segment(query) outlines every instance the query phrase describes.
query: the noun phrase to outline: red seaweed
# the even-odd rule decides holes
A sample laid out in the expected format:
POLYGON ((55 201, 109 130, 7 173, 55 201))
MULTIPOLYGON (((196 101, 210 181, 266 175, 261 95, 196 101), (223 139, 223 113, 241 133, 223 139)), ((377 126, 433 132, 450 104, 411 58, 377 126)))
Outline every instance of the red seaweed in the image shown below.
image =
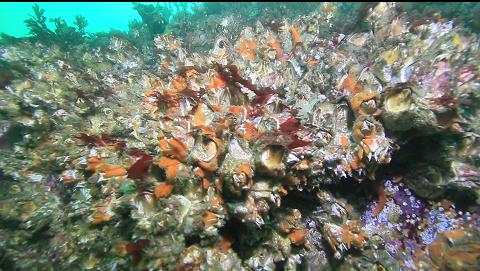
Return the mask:
POLYGON ((288 145, 289 150, 294 149, 299 147, 303 147, 308 145, 312 142, 302 140, 297 137, 299 136, 293 135, 292 137, 293 141, 288 145))
POLYGON ((199 73, 205 73, 207 70, 204 68, 197 66, 185 66, 181 68, 180 68, 178 72, 178 76, 179 75, 183 77, 186 77, 188 69, 189 70, 194 70, 199 73))
POLYGON ((118 140, 113 138, 109 135, 105 134, 102 134, 101 137, 96 136, 92 136, 85 133, 81 133, 78 137, 77 135, 76 138, 82 140, 85 145, 90 144, 94 144, 100 146, 114 145, 117 149, 125 149, 126 147, 126 142, 122 140, 118 140))
POLYGON ((248 80, 241 77, 238 68, 234 65, 229 65, 223 66, 217 63, 215 66, 215 70, 219 73, 223 80, 229 85, 238 87, 238 83, 245 87, 249 89, 259 96, 268 94, 273 93, 272 89, 267 87, 258 89, 255 84, 253 84, 248 80))
POLYGON ((207 92, 203 89, 202 89, 199 91, 198 92, 193 90, 189 88, 185 88, 185 89, 179 92, 179 94, 184 96, 190 98, 196 102, 198 102, 199 101, 201 96, 202 96, 207 92))
POLYGON ((255 96, 253 100, 253 103, 258 106, 262 106, 266 104, 274 94, 275 93, 267 93, 269 94, 259 95, 255 96))
POLYGON ((304 128, 300 123, 298 119, 294 118, 290 118, 281 124, 280 125, 280 131, 285 133, 292 132, 300 130, 304 128))
POLYGON ((132 156, 139 157, 146 155, 143 151, 137 148, 132 148, 128 150, 128 154, 132 156))
POLYGON ((142 239, 134 243, 127 244, 126 246, 127 254, 128 252, 131 256, 132 254, 133 262, 135 265, 139 263, 142 258, 142 249, 149 244, 149 240, 145 239, 142 239))
POLYGON ((126 147, 126 142, 124 141, 118 141, 115 143, 115 147, 118 149, 125 149, 126 147))
POLYGON ((179 103, 177 95, 167 94, 169 93, 166 93, 162 94, 158 94, 155 96, 157 100, 156 104, 158 105, 156 106, 178 107, 179 103))
POLYGON ((95 136, 91 136, 85 133, 81 133, 78 137, 77 135, 76 138, 82 140, 84 144, 92 144, 96 143, 97 139, 95 136))
POLYGON ((146 174, 153 158, 153 156, 146 154, 144 154, 141 158, 134 163, 128 170, 128 177, 134 179, 143 179, 146 174))

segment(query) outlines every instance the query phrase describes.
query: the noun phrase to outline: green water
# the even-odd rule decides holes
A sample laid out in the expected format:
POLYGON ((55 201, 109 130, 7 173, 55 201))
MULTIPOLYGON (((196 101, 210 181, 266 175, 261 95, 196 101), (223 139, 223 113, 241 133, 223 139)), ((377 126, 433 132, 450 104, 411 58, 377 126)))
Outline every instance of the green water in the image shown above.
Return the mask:
MULTIPOLYGON (((0 32, 16 37, 21 37, 29 35, 29 31, 24 21, 32 15, 32 7, 35 3, 39 4, 40 8, 45 9, 45 14, 46 18, 62 17, 69 25, 73 24, 76 15, 82 15, 87 19, 88 23, 86 31, 91 33, 108 31, 112 29, 124 31, 128 30, 128 22, 135 19, 141 19, 137 12, 133 8, 132 2, 119 2, 115 3, 109 2, 99 2, 93 3, 77 2, 65 3, 45 2, 5 2, 0 4, 0 32)), ((46 25, 53 28, 53 23, 49 22, 46 25)), ((138 2, 141 3, 148 3, 152 4, 152 2, 138 2)), ((165 5, 165 3, 158 3, 161 5, 165 5)))
MULTIPOLYGON (((77 15, 83 15, 88 22, 85 32, 90 33, 107 32, 111 30, 129 31, 129 22, 142 19, 134 8, 133 2, 98 2, 92 3, 76 2, 3 2, 0 5, 0 32, 15 37, 22 37, 29 36, 29 30, 25 23, 34 13, 31 7, 35 4, 39 4, 40 8, 44 9, 48 27, 54 30, 54 24, 48 20, 56 17, 64 19, 68 25, 72 25, 77 15)), ((268 3, 261 3, 249 2, 238 3, 218 2, 214 3, 192 2, 135 2, 137 3, 152 4, 166 7, 170 15, 174 15, 181 9, 186 9, 190 13, 198 12, 195 7, 205 7, 201 12, 204 15, 238 15, 247 21, 264 18, 269 18, 273 15, 283 17, 292 17, 292 15, 308 14, 316 8, 315 3, 292 3, 282 4, 274 2, 268 3)), ((480 31, 480 24, 478 18, 480 14, 480 4, 467 2, 459 3, 434 3, 425 2, 421 3, 399 3, 397 7, 410 14, 413 21, 419 18, 434 18, 433 14, 437 13, 446 18, 455 20, 475 32, 480 31)), ((350 2, 338 3, 337 16, 340 20, 336 22, 339 26, 350 23, 362 30, 362 24, 355 21, 353 17, 357 14, 362 5, 369 6, 365 4, 350 2), (347 20, 344 18, 352 18, 347 20)))

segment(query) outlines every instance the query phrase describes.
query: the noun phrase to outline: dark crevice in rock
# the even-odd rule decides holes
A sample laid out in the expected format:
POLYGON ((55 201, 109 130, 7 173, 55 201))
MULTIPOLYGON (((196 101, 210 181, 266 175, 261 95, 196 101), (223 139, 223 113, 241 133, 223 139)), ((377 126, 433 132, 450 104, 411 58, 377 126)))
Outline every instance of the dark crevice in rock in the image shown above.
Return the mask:
POLYGON ((272 233, 267 229, 265 229, 260 232, 258 229, 248 225, 233 217, 234 218, 229 219, 223 227, 219 229, 219 234, 224 238, 228 239, 232 244, 232 248, 234 252, 238 255, 240 259, 245 260, 249 259, 253 254, 255 249, 259 247, 263 243, 261 242, 269 237, 264 235, 269 235, 272 233))
POLYGON ((185 239, 185 243, 186 247, 189 247, 193 245, 199 245, 201 244, 201 240, 200 236, 196 235, 192 235, 190 236, 186 236, 185 239))

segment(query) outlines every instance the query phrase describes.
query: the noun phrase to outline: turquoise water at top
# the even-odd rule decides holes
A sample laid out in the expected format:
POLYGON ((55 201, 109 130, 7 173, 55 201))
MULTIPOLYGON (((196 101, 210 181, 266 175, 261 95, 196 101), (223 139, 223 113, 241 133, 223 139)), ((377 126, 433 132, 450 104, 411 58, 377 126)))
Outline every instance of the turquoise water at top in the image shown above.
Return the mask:
MULTIPOLYGON (((0 32, 16 37, 29 36, 29 31, 23 20, 29 19, 33 13, 32 6, 37 3, 40 7, 45 10, 45 15, 48 19, 58 17, 64 18, 68 25, 73 25, 74 19, 76 15, 82 15, 87 19, 88 23, 85 31, 90 33, 107 31, 114 29, 124 31, 128 30, 128 22, 135 19, 141 20, 141 18, 133 7, 133 2, 119 2, 115 3, 109 2, 98 2, 94 3, 82 2, 72 2, 68 3, 64 2, 5 2, 0 4, 0 32)), ((48 22, 47 26, 53 28, 54 23, 48 22)), ((154 2, 137 2, 142 3, 157 4, 154 2)), ((167 3, 158 3, 164 5, 167 3)))

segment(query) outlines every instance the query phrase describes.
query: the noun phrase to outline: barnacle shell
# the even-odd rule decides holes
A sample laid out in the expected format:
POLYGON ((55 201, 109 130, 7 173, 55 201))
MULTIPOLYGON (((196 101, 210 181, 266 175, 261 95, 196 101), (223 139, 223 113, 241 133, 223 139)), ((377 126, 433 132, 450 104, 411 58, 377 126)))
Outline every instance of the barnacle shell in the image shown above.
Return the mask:
POLYGON ((260 180, 255 182, 251 189, 250 194, 254 199, 258 201, 258 200, 262 199, 266 200, 268 204, 276 207, 280 207, 280 198, 276 195, 275 194, 274 189, 275 185, 270 182, 260 180))
POLYGON ((259 155, 257 163, 260 171, 266 174, 273 176, 279 176, 284 175, 285 168, 285 164, 284 160, 286 157, 286 151, 284 147, 279 145, 269 145, 264 148, 259 155))
POLYGON ((279 127, 279 123, 277 119, 273 117, 264 117, 260 122, 258 125, 258 131, 262 133, 277 131, 279 127))
POLYGON ((371 34, 369 33, 355 33, 348 38, 348 42, 354 44, 355 46, 362 47, 369 38, 370 38, 371 34))
POLYGON ((352 221, 348 220, 346 224, 339 226, 331 223, 327 223, 324 227, 324 231, 325 237, 331 247, 334 251, 334 256, 339 260, 342 256, 341 252, 344 252, 352 247, 359 249, 362 249, 366 245, 367 241, 367 237, 364 232, 362 232, 358 224, 358 221, 352 221))
POLYGON ((184 250, 177 260, 176 267, 177 270, 189 270, 187 269, 195 270, 199 270, 201 265, 205 262, 205 256, 204 256, 202 251, 198 246, 192 245, 184 250))
POLYGON ((411 95, 412 95, 412 90, 409 88, 405 88, 407 89, 402 89, 398 91, 394 91, 394 92, 390 94, 386 94, 385 99, 385 103, 384 107, 387 112, 392 113, 397 113, 409 110, 413 102, 411 95))
POLYGON ((191 154, 192 158, 199 161, 208 162, 212 161, 218 154, 218 148, 216 143, 212 140, 204 137, 205 138, 198 139, 192 150, 191 154))
POLYGON ((153 194, 149 192, 143 192, 135 198, 133 199, 133 203, 136 208, 136 210, 134 210, 134 215, 133 216, 137 215, 143 217, 148 217, 153 215, 155 211, 155 198, 153 194))
POLYGON ((383 104, 384 112, 382 115, 383 122, 386 128, 392 131, 405 131, 411 129, 416 129, 425 133, 429 133, 435 131, 437 128, 437 121, 433 112, 427 108, 427 106, 420 98, 416 97, 412 89, 410 88, 402 88, 404 89, 394 90, 390 93, 385 94, 383 104))
POLYGON ((356 120, 353 126, 352 136, 354 140, 358 142, 362 141, 364 139, 370 139, 374 138, 378 135, 383 135, 383 127, 380 122, 376 121, 373 117, 367 116, 359 116, 356 120))
POLYGON ((377 102, 377 96, 373 93, 362 92, 354 95, 351 99, 351 106, 355 113, 362 115, 371 115, 375 116, 380 114, 381 112, 377 107, 378 100, 377 102))
POLYGON ((251 270, 257 270, 261 268, 267 269, 268 270, 275 269, 275 260, 274 262, 275 257, 272 252, 271 250, 270 250, 266 247, 257 247, 259 248, 255 249, 254 254, 246 263, 251 270))
MULTIPOLYGON (((248 175, 248 173, 241 171, 237 172, 239 173, 234 173, 232 176, 232 180, 228 182, 232 184, 233 185, 229 185, 231 192, 239 192, 237 191, 247 190, 251 188, 253 182, 252 181, 251 176, 248 175)), ((245 165, 245 167, 249 167, 247 166, 245 165)))
POLYGON ((222 172, 224 184, 227 191, 228 191, 233 195, 239 196, 244 190, 248 190, 253 183, 252 181, 253 171, 250 167, 253 157, 253 155, 248 147, 248 144, 243 140, 237 139, 235 138, 230 141, 225 158, 224 159, 220 171, 222 172))

